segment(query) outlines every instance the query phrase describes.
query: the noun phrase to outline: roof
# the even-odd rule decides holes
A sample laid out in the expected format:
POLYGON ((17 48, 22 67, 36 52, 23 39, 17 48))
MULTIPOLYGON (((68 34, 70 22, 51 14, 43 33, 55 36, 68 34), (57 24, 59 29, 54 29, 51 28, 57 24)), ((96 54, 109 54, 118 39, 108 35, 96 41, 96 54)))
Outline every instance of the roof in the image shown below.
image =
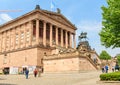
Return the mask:
MULTIPOLYGON (((60 13, 56 12, 54 12, 46 10, 41 9, 38 7, 39 8, 34 8, 36 9, 23 15, 19 17, 17 17, 17 18, 7 22, 7 23, 0 25, 0 29, 1 27, 14 22, 17 20, 21 19, 36 12, 39 12, 45 14, 45 15, 50 17, 51 18, 52 18, 57 21, 67 25, 75 29, 75 30, 78 29, 74 26, 76 25, 74 25, 64 16, 60 13)), ((36 4, 36 6, 37 6, 37 5, 36 4)))

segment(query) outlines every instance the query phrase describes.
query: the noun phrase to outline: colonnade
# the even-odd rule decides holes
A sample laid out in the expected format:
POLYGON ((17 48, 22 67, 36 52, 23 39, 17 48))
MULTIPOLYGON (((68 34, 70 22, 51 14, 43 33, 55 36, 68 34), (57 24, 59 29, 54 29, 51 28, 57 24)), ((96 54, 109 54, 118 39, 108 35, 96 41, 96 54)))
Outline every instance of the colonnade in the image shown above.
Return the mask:
POLYGON ((32 20, 23 24, 9 29, 0 33, 0 52, 8 51, 11 50, 20 48, 25 47, 36 45, 41 45, 41 44, 46 47, 47 46, 53 47, 51 46, 55 45, 67 48, 72 47, 76 48, 75 34, 69 31, 70 30, 65 30, 65 29, 61 27, 57 27, 57 26, 51 23, 47 22, 43 20, 35 19, 37 20, 32 20))

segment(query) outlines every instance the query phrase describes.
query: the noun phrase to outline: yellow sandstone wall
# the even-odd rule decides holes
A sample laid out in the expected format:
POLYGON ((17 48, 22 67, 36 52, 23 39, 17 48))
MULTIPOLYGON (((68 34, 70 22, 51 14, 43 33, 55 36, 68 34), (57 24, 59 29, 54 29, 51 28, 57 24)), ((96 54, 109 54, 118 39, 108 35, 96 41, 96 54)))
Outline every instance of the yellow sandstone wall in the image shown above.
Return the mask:
POLYGON ((85 71, 89 71, 96 70, 96 68, 84 57, 75 57, 71 58, 64 58, 58 59, 48 60, 44 60, 44 72, 46 73, 59 72, 57 73, 66 72, 74 72, 85 71))
POLYGON ((60 59, 48 60, 44 60, 44 72, 65 72, 74 71, 78 71, 79 69, 79 59, 77 58, 62 58, 64 59, 60 59))
POLYGON ((19 51, 14 52, 10 53, 7 53, 6 56, 4 54, 0 55, 0 68, 4 67, 8 67, 13 66, 19 67, 27 65, 37 65, 37 61, 36 63, 37 59, 37 48, 32 48, 34 49, 30 49, 19 51))
POLYGON ((37 61, 37 66, 43 66, 41 65, 42 61, 41 60, 45 54, 46 52, 46 55, 50 55, 51 54, 51 50, 50 49, 46 49, 38 48, 37 55, 38 55, 37 59, 36 63, 37 61))
POLYGON ((89 62, 91 61, 89 61, 85 58, 79 58, 79 70, 82 71, 89 71, 96 70, 96 68, 89 62))

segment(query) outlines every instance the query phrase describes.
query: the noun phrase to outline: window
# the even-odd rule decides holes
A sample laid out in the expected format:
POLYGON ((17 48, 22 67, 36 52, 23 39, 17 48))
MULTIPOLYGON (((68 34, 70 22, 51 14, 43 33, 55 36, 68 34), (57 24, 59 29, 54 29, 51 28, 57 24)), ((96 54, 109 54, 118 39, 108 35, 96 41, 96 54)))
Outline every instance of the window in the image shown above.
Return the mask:
POLYGON ((24 39, 24 33, 22 31, 20 38, 21 36, 21 43, 23 43, 24 39))
POLYGON ((30 32, 28 30, 26 33, 26 41, 29 42, 30 34, 30 32))
POLYGON ((12 48, 13 44, 13 39, 14 39, 12 35, 11 38, 11 42, 10 43, 12 48))
POLYGON ((6 48, 10 47, 9 46, 9 36, 7 36, 6 39, 6 48))
POLYGON ((18 36, 20 35, 16 34, 16 46, 18 43, 18 36))
POLYGON ((7 57, 5 56, 4 55, 3 64, 7 64, 7 57))

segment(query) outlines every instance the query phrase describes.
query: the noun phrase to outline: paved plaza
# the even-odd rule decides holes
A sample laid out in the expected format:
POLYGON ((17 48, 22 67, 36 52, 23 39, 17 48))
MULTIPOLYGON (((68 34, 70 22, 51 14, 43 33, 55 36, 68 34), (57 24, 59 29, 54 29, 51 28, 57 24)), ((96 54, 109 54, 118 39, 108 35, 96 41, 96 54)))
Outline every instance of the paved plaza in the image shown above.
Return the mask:
POLYGON ((60 74, 42 74, 41 77, 36 77, 36 79, 33 75, 29 75, 29 79, 25 79, 25 75, 0 75, 0 85, 119 85, 120 83, 115 84, 113 83, 107 83, 103 84, 97 81, 99 81, 99 76, 101 73, 101 71, 87 72, 83 71, 85 72, 76 73, 72 73, 60 74))

